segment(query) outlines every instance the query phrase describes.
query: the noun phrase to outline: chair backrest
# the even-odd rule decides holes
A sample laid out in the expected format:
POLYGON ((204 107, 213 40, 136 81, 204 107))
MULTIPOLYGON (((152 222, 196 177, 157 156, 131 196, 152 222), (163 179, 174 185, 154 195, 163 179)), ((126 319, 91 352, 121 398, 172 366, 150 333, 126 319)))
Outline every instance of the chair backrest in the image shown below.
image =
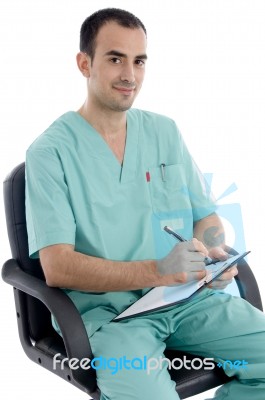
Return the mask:
MULTIPOLYGON (((4 200, 6 220, 8 234, 12 256, 24 271, 41 279, 44 279, 42 268, 38 259, 30 259, 28 248, 28 240, 26 224, 25 207, 25 163, 22 163, 15 168, 14 168, 4 181, 4 200)), ((30 296, 25 295, 27 304, 29 328, 32 339, 39 340, 49 332, 53 332, 50 320, 50 314, 46 307, 38 300, 30 296)))

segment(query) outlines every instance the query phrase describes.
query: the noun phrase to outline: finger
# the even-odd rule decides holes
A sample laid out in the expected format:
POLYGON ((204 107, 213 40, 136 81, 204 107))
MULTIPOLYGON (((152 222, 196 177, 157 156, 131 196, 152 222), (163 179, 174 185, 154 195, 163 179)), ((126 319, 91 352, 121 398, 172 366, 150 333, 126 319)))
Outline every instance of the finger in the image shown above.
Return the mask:
POLYGON ((229 280, 234 279, 232 278, 238 274, 238 269, 236 267, 232 267, 232 268, 224 272, 218 279, 219 280, 229 280))
POLYGON ((229 255, 223 248, 219 247, 215 247, 209 250, 209 255, 211 258, 220 260, 224 261, 228 259, 229 255))
POLYGON ((189 261, 194 263, 195 262, 201 263, 203 262, 205 267, 205 255, 199 252, 195 252, 197 251, 193 252, 189 252, 187 255, 187 258, 189 261))
POLYGON ((196 280, 197 281, 201 280, 202 279, 206 276, 206 271, 204 270, 199 270, 197 271, 192 271, 187 273, 187 282, 196 280))
POLYGON ((208 255, 208 251, 205 246, 204 246, 202 242, 199 241, 195 238, 194 238, 188 243, 190 243, 190 247, 189 250, 195 252, 199 252, 206 256, 208 255))
POLYGON ((228 285, 232 283, 232 280, 216 280, 212 282, 206 286, 213 289, 225 289, 228 285))
POLYGON ((181 251, 185 251, 185 252, 189 258, 193 257, 194 254, 201 254, 204 258, 205 256, 205 251, 208 253, 206 248, 205 248, 201 242, 200 242, 196 239, 191 239, 193 240, 189 241, 178 243, 175 245, 172 251, 175 252, 179 253, 181 251), (202 250, 200 253, 200 249, 202 250))
POLYGON ((202 261, 195 261, 197 262, 193 261, 195 262, 191 261, 189 264, 189 267, 188 272, 192 272, 205 271, 206 274, 204 259, 200 260, 202 261))
POLYGON ((178 273, 174 274, 174 277, 176 284, 184 284, 193 281, 198 281, 202 279, 206 276, 206 272, 202 270, 198 271, 184 272, 176 272, 178 273))

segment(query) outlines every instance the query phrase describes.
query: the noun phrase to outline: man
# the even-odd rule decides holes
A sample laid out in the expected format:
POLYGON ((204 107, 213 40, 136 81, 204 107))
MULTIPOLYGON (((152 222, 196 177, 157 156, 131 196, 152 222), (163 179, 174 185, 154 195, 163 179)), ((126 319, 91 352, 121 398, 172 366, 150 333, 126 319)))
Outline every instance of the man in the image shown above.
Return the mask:
MULTIPOLYGON (((40 259, 48 285, 63 288, 79 309, 86 327, 95 357, 118 358, 125 356, 129 359, 162 356, 166 347, 178 349, 218 360, 247 360, 249 368, 230 372, 239 378, 219 389, 215 399, 264 400, 265 388, 265 319, 263 314, 241 299, 233 297, 221 291, 237 273, 236 267, 226 272, 212 285, 191 301, 142 316, 118 322, 109 322, 119 313, 144 294, 147 288, 168 285, 176 285, 205 276, 205 256, 225 259, 223 226, 215 212, 214 200, 208 194, 202 177, 190 155, 174 122, 168 118, 148 112, 130 109, 142 85, 147 57, 146 52, 146 30, 141 21, 126 11, 115 9, 104 9, 88 17, 82 25, 80 37, 80 51, 77 56, 77 64, 87 83, 87 99, 78 112, 68 112, 58 119, 32 144, 27 153, 27 185, 26 200, 30 255, 40 259), (189 241, 177 244, 162 229, 168 222, 189 241)), ((103 399, 179 399, 165 366, 148 374, 142 371, 122 369, 117 377, 107 369, 97 370, 97 378, 103 399)), ((54 320, 54 329, 60 330, 54 320)))

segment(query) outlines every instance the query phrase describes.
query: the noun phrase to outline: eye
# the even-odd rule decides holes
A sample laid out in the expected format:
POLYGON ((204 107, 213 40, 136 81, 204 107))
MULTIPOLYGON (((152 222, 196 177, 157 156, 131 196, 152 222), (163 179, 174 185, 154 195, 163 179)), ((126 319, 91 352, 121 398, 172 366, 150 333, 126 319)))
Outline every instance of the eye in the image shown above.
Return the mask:
POLYGON ((140 67, 144 67, 145 65, 145 61, 141 59, 137 59, 135 62, 136 65, 140 67))
POLYGON ((120 58, 116 57, 112 57, 110 60, 111 63, 116 64, 120 64, 122 62, 120 58))

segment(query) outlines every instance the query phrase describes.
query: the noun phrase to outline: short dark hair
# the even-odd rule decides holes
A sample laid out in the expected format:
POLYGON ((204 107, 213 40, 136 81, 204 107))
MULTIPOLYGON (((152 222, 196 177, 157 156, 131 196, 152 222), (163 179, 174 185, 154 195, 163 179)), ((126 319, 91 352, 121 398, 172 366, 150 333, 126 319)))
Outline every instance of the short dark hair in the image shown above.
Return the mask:
POLYGON ((98 11, 86 18, 81 27, 80 34, 80 51, 84 52, 90 56, 93 61, 95 53, 96 45, 96 38, 99 31, 102 26, 111 21, 115 22, 121 26, 133 29, 142 28, 147 35, 146 29, 143 23, 136 16, 129 12, 121 9, 115 8, 106 8, 98 11))

